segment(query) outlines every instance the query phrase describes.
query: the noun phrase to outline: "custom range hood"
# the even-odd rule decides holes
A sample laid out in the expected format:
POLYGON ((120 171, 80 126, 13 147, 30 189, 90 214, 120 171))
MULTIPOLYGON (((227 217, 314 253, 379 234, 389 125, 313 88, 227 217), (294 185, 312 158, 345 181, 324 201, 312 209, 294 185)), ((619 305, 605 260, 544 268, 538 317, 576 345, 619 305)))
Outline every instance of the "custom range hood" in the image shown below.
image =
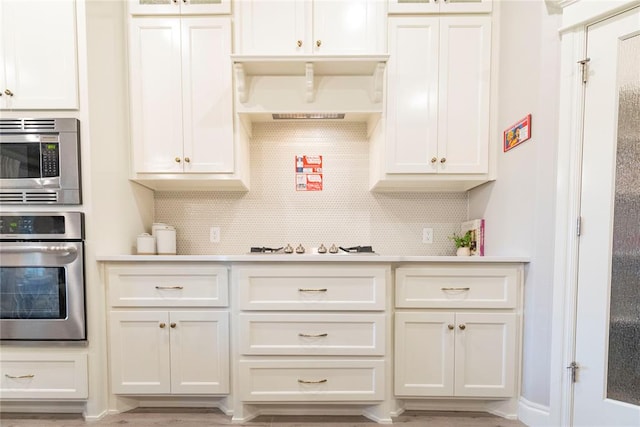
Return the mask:
POLYGON ((289 120, 315 120, 364 121, 372 128, 382 114, 384 73, 388 55, 325 56, 321 55, 291 56, 262 56, 232 55, 235 76, 236 102, 236 110, 246 127, 253 122, 289 120))

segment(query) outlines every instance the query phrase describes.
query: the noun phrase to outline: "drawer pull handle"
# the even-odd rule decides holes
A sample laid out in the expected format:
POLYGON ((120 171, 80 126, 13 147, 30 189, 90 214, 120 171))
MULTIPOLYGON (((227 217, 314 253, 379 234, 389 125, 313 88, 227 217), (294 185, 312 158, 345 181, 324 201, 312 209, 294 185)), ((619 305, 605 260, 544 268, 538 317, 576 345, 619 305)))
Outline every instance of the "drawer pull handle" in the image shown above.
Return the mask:
POLYGON ((35 374, 31 374, 15 376, 7 374, 5 374, 5 377, 12 379, 17 379, 34 378, 35 376, 35 374))
POLYGON ((325 383, 329 380, 325 379, 315 381, 311 381, 307 380, 297 379, 298 383, 305 384, 316 384, 325 383))
POLYGON ((446 292, 447 291, 454 291, 465 292, 470 290, 470 288, 468 287, 445 287, 441 288, 441 290, 446 292))
POLYGON ((323 337, 327 337, 328 335, 328 333, 315 334, 311 334, 299 333, 298 335, 299 337, 312 338, 323 337))
POLYGON ((313 289, 305 288, 299 288, 298 291, 301 292, 327 292, 328 289, 326 288, 313 289))
POLYGON ((155 286, 155 288, 159 290, 172 289, 179 290, 183 289, 183 286, 155 286))

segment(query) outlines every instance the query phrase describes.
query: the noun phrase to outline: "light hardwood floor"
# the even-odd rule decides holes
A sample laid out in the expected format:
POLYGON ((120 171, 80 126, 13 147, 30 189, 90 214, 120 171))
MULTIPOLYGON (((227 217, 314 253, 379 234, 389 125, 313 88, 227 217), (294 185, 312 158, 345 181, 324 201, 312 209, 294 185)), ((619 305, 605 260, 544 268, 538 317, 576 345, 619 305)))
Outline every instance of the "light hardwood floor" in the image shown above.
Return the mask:
MULTIPOLYGON (((0 413, 0 427, 46 427, 50 426, 63 427, 90 426, 155 427, 161 426, 182 427, 211 427, 232 425, 230 418, 216 409, 179 409, 139 408, 128 412, 108 416, 96 422, 86 422, 77 414, 30 414, 0 413)), ((394 424, 404 427, 519 427, 526 426, 518 421, 504 419, 486 413, 470 412, 435 412, 407 411, 394 420, 394 424)), ((361 416, 272 416, 262 415, 245 424, 232 424, 237 425, 257 427, 373 427, 379 425, 361 416)))

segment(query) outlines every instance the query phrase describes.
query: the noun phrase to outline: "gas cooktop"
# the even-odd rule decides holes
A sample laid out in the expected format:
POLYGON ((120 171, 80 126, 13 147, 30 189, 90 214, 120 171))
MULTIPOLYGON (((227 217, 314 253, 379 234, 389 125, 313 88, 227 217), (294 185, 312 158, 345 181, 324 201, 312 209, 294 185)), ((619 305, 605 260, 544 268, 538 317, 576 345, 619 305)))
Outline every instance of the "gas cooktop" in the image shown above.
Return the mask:
POLYGON ((315 247, 308 250, 300 244, 295 248, 288 243, 286 246, 274 248, 268 247, 250 247, 250 254, 302 254, 306 253, 317 254, 342 255, 352 254, 359 255, 377 255, 371 246, 355 246, 349 247, 337 246, 334 244, 327 248, 322 243, 319 247, 315 247))

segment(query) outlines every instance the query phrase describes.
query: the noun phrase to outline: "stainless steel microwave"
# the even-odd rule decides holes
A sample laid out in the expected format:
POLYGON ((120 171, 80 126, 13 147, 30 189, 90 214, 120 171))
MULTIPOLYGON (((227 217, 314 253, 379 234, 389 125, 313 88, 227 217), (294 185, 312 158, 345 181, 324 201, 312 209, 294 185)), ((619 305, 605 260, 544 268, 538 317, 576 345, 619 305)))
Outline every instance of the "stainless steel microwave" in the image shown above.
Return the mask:
POLYGON ((74 118, 22 118, 20 119, 0 119, 0 204, 10 204, 79 205, 81 201, 80 148, 79 121, 74 118))

